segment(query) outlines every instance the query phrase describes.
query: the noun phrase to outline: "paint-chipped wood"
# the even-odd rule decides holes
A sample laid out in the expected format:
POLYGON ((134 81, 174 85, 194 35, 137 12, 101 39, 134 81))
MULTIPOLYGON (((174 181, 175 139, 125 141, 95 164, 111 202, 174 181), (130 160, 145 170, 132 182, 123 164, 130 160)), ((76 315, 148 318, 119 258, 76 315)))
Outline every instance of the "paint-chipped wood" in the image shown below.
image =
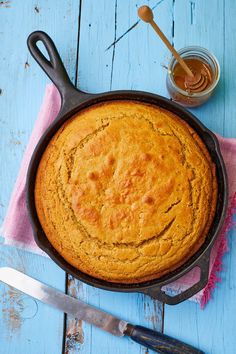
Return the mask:
POLYGON ((24 295, 12 288, 8 287, 3 294, 2 298, 0 301, 2 303, 2 307, 3 321, 7 327, 9 332, 14 333, 20 331, 22 325, 24 321, 34 318, 37 314, 38 310, 38 305, 36 300, 24 295))
POLYGON ((151 326, 154 330, 161 331, 162 331, 163 316, 164 306, 163 304, 156 300, 154 300, 151 302, 150 303, 149 298, 147 302, 147 298, 145 298, 143 299, 144 311, 145 317, 148 322, 152 324, 152 326, 151 326))
MULTIPOLYGON (((65 346, 64 350, 65 354, 69 354, 78 353, 80 350, 81 346, 84 342, 83 322, 81 320, 72 318, 73 317, 66 316, 65 341, 65 346)), ((83 284, 70 275, 68 275, 67 280, 67 293, 71 296, 77 298, 83 298, 83 284)))
POLYGON ((24 68, 27 69, 31 66, 30 65, 28 61, 27 59, 24 65, 24 68))
POLYGON ((9 332, 14 333, 20 330, 22 322, 22 319, 19 310, 15 308, 18 307, 22 308, 20 297, 19 293, 14 292, 10 289, 7 293, 7 295, 3 294, 4 302, 3 300, 2 317, 3 321, 7 327, 9 332))
MULTIPOLYGON (((10 287, 4 286, 4 291, 0 299, 0 302, 2 310, 2 316, 3 322, 8 329, 9 333, 14 333, 18 331, 20 331, 23 320, 21 314, 24 309, 22 298, 23 298, 22 294, 16 291, 12 288, 10 287)), ((15 262, 18 269, 22 271, 25 271, 25 267, 20 264, 15 262)))
POLYGON ((34 9, 36 13, 39 13, 40 12, 40 8, 36 5, 35 5, 34 9))
POLYGON ((8 1, 0 1, 0 9, 1 7, 10 8, 11 6, 11 1, 10 0, 8 1))

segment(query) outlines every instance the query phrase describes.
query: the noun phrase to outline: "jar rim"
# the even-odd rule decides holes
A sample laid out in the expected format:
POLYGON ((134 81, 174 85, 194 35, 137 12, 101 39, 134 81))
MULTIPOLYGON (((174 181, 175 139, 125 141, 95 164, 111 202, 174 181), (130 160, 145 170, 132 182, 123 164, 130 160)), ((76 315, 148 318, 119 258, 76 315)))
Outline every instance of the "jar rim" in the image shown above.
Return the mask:
POLYGON ((187 97, 195 97, 199 98, 206 95, 210 93, 214 90, 218 83, 220 78, 220 65, 217 59, 214 54, 210 53, 207 49, 200 46, 188 46, 177 51, 179 55, 180 54, 181 58, 184 53, 188 53, 195 52, 196 57, 196 52, 198 52, 200 56, 200 54, 204 54, 213 64, 215 68, 216 72, 215 78, 211 85, 205 90, 197 93, 189 93, 184 90, 183 90, 176 85, 175 81, 174 81, 172 68, 174 63, 178 61, 172 56, 169 62, 168 66, 168 70, 167 74, 169 78, 171 83, 175 89, 177 91, 183 95, 187 97))

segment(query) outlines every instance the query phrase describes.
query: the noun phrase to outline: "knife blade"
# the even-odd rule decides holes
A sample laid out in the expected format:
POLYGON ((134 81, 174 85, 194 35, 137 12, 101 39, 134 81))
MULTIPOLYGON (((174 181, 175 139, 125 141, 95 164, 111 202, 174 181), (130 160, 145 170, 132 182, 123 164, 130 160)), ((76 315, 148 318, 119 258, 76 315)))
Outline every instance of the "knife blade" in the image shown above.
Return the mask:
POLYGON ((113 316, 82 301, 74 298, 68 295, 34 279, 19 271, 9 267, 2 267, 0 270, 0 281, 19 290, 24 293, 42 302, 52 306, 76 318, 84 321, 96 326, 101 329, 119 337, 126 335, 138 343, 143 345, 161 354, 204 354, 204 352, 193 347, 178 340, 163 334, 141 326, 135 326, 123 320, 113 316))
POLYGON ((29 295, 42 302, 52 306, 78 319, 81 319, 117 336, 123 336, 123 333, 127 326, 127 322, 118 319, 102 311, 68 295, 64 294, 64 293, 46 285, 14 269, 8 267, 0 268, 0 280, 9 285, 29 295))

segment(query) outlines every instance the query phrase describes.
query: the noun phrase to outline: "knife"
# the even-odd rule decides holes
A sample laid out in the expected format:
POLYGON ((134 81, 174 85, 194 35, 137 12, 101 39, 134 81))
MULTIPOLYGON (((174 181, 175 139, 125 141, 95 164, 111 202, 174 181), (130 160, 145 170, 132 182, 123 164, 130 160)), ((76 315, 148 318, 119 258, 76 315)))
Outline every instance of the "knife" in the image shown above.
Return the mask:
POLYGON ((204 354, 204 352, 173 338, 156 331, 140 326, 134 325, 111 315, 84 302, 74 298, 42 283, 14 269, 7 267, 2 267, 0 270, 0 281, 1 281, 42 302, 52 306, 78 319, 82 320, 114 335, 120 337, 127 336, 136 342, 160 354, 204 354))

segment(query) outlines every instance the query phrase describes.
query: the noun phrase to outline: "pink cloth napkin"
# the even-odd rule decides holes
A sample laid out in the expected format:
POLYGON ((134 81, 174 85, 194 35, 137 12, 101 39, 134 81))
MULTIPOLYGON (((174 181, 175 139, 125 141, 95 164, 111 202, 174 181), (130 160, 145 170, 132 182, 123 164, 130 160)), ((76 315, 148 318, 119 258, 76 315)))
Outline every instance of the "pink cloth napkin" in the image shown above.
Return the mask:
MULTIPOLYGON (((25 200, 25 184, 27 168, 33 151, 40 137, 57 115, 60 109, 61 100, 58 92, 54 85, 47 85, 46 90, 45 97, 28 145, 24 155, 20 170, 14 188, 4 222, 1 229, 1 234, 5 239, 5 244, 12 245, 46 256, 46 254, 38 248, 34 241, 32 231, 27 212, 25 200)), ((211 253, 209 282, 206 287, 192 298, 190 299, 197 302, 203 307, 206 304, 210 297, 216 282, 220 280, 218 275, 222 267, 222 256, 227 250, 227 234, 233 223, 233 215, 236 209, 236 139, 226 139, 218 136, 221 149, 227 169, 229 179, 230 197, 228 213, 223 227, 218 239, 213 248, 211 253)), ((199 270, 196 268, 189 273, 173 283, 165 287, 167 291, 174 293, 182 291, 194 284, 199 278, 199 270)))

